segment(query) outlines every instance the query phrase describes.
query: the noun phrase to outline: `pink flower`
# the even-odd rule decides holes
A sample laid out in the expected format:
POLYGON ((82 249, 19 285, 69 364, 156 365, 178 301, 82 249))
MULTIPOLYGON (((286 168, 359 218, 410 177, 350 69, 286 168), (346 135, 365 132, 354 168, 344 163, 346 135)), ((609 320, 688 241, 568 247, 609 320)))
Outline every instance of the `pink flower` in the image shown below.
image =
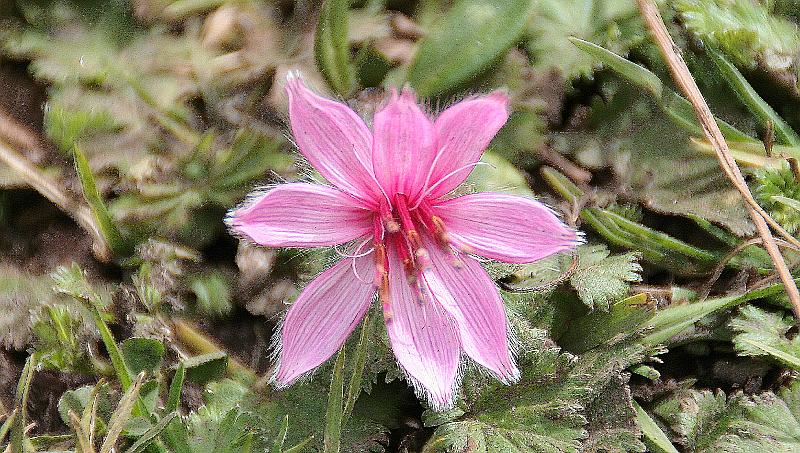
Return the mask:
POLYGON ((291 129, 300 152, 333 186, 292 182, 278 186, 231 213, 229 221, 235 231, 262 245, 273 247, 321 247, 354 242, 355 252, 312 280, 288 310, 280 334, 279 364, 274 380, 278 386, 288 386, 329 359, 339 349, 364 316, 377 293, 381 301, 388 334, 394 354, 408 378, 435 410, 452 406, 462 352, 501 381, 512 384, 520 375, 509 348, 508 325, 503 301, 493 281, 471 254, 511 263, 528 263, 574 247, 578 241, 575 232, 564 225, 548 208, 532 199, 500 193, 480 193, 448 198, 448 194, 465 180, 491 140, 508 118, 508 97, 502 92, 468 98, 448 108, 433 121, 417 104, 412 90, 393 91, 390 101, 374 116, 372 131, 349 107, 313 93, 296 77, 290 77, 287 85, 291 129))

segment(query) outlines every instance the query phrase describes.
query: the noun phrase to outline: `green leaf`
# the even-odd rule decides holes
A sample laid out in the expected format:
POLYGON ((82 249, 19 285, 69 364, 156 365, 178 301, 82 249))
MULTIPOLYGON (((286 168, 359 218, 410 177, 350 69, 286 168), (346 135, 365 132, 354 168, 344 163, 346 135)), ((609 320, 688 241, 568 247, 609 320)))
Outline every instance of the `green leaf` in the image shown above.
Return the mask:
MULTIPOLYGON (((715 253, 702 249, 624 217, 611 210, 593 207, 587 207, 580 211, 581 219, 610 243, 640 252, 643 259, 653 264, 679 274, 700 274, 708 272, 721 258, 715 253)), ((542 167, 542 174, 546 182, 557 192, 569 202, 575 204, 580 203, 584 196, 584 192, 562 174, 549 167, 542 167)))
POLYGON ((628 382, 630 374, 617 372, 611 374, 609 380, 603 379, 603 384, 595 383, 593 390, 594 397, 586 405, 588 438, 583 442, 583 451, 591 452, 628 453, 636 452, 643 453, 647 449, 640 439, 641 431, 638 425, 628 382))
POLYGON ((521 39, 532 10, 533 2, 529 0, 459 0, 450 9, 443 18, 431 27, 429 32, 421 41, 416 55, 409 70, 408 80, 422 98, 455 91, 469 82, 499 59, 509 48, 521 39))
POLYGON ((800 201, 792 198, 785 197, 785 196, 776 195, 771 197, 771 200, 780 203, 793 209, 800 212, 800 201))
POLYGON ((341 438, 343 419, 343 397, 344 377, 345 351, 343 347, 337 355, 333 371, 328 399, 325 421, 324 442, 324 453, 339 453, 341 445, 341 438))
MULTIPOLYGON (((761 122, 762 126, 766 128, 767 124, 771 123, 775 134, 779 142, 788 145, 796 146, 800 145, 800 138, 795 132, 774 110, 767 102, 762 99, 736 67, 725 58, 721 53, 709 48, 707 52, 728 84, 751 113, 761 122)), ((800 38, 797 43, 800 45, 800 38)))
POLYGON ((165 409, 168 412, 177 411, 180 406, 181 398, 186 372, 185 362, 181 361, 178 364, 169 388, 169 392, 165 409))
POLYGON ((339 94, 347 97, 353 89, 354 70, 350 60, 350 49, 348 39, 348 18, 349 0, 325 0, 321 6, 319 20, 315 37, 314 50, 317 65, 330 86, 339 94))
POLYGON ((99 451, 101 453, 108 453, 116 444, 118 438, 121 434, 133 414, 134 407, 139 399, 139 394, 143 381, 143 375, 140 375, 125 391, 118 405, 112 414, 109 421, 107 433, 99 451))
POLYGON ((545 0, 537 2, 533 18, 530 22, 527 46, 534 67, 545 71, 556 67, 567 80, 590 74, 597 62, 593 57, 570 44, 570 38, 577 38, 600 45, 616 53, 625 54, 628 50, 641 43, 646 34, 638 18, 637 10, 633 2, 610 0, 545 0))
POLYGON ((575 353, 583 353, 599 346, 612 344, 623 335, 630 335, 636 333, 645 327, 650 319, 655 315, 655 307, 647 302, 646 294, 640 294, 616 302, 606 311, 592 311, 570 323, 569 329, 559 338, 559 343, 568 350, 575 353))
POLYGON ((78 177, 81 184, 84 197, 90 208, 96 220, 101 233, 107 242, 112 252, 118 256, 124 257, 129 255, 133 249, 125 241, 114 223, 97 187, 95 179, 86 157, 78 146, 74 146, 73 150, 78 177))
POLYGON ((130 370, 125 362, 124 357, 114 338, 112 333, 101 312, 105 304, 101 297, 88 282, 82 269, 74 262, 71 267, 61 267, 51 275, 56 283, 55 290, 69 295, 85 305, 92 315, 93 320, 111 360, 118 379, 124 391, 128 390, 132 384, 134 375, 130 370))
POLYGON ((570 36, 569 41, 579 49, 595 58, 615 71, 623 77, 649 92, 656 98, 660 98, 662 95, 663 86, 660 79, 653 73, 647 69, 620 56, 606 49, 591 42, 570 36))
POLYGON ((230 313, 233 308, 230 290, 230 283, 226 277, 219 272, 212 271, 202 274, 193 276, 189 281, 189 287, 196 296, 197 308, 200 313, 216 317, 219 317, 230 313))
POLYGON ((641 282, 641 267, 637 262, 638 254, 631 252, 619 255, 610 256, 610 252, 605 245, 589 245, 578 248, 579 262, 578 267, 570 279, 570 283, 574 287, 582 301, 591 308, 597 308, 601 310, 608 310, 611 303, 622 298, 627 295, 631 282, 641 282))
POLYGON ((741 452, 768 453, 797 451, 800 446, 800 382, 794 381, 789 388, 782 389, 776 394, 768 392, 750 397, 737 393, 727 397, 723 392, 681 390, 655 405, 652 412, 655 416, 668 426, 686 450, 700 453, 727 452, 741 452))
POLYGON ((673 305, 659 311, 652 319, 650 324, 651 330, 641 341, 645 344, 656 345, 675 341, 692 328, 696 322, 713 313, 740 305, 752 300, 781 293, 783 289, 783 284, 777 284, 745 293, 740 295, 717 298, 687 304, 673 305))
POLYGON ((465 186, 477 192, 490 191, 499 191, 526 196, 531 196, 533 195, 525 176, 516 166, 503 157, 493 151, 489 150, 484 153, 480 160, 480 164, 476 166, 465 182, 465 186))
POLYGON ((729 325, 737 333, 733 338, 733 342, 738 354, 746 356, 767 356, 796 370, 800 370, 800 337, 796 336, 789 340, 787 333, 794 327, 795 321, 793 317, 767 311, 754 306, 749 305, 741 308, 737 317, 732 320, 729 325))
POLYGON ((709 46, 721 49, 738 66, 751 70, 760 67, 769 72, 778 80, 786 80, 792 91, 797 92, 798 56, 796 50, 800 45, 800 33, 795 23, 787 19, 770 13, 769 8, 770 2, 757 2, 749 0, 678 0, 671 4, 678 11, 686 28, 709 46))
POLYGON ((170 412, 137 439, 124 453, 139 453, 143 451, 154 441, 156 437, 160 435, 162 431, 164 431, 169 423, 178 416, 178 412, 170 412))
POLYGON ((349 419, 358 397, 362 390, 362 384, 368 350, 374 329, 373 322, 370 312, 368 312, 362 321, 362 326, 355 352, 352 367, 352 373, 349 382, 342 417, 345 422, 349 419))
POLYGON ((789 163, 781 158, 777 166, 760 168, 756 169, 752 172, 754 179, 755 186, 753 194, 757 201, 769 212, 771 216, 792 234, 796 234, 800 229, 800 185, 789 163))
POLYGON ((0 443, 4 442, 13 425, 16 416, 17 410, 15 409, 9 413, 4 415, 5 418, 2 425, 0 425, 0 443))
POLYGON ((182 363, 186 371, 186 378, 191 381, 199 384, 203 384, 221 378, 225 374, 228 364, 228 356, 224 352, 218 351, 195 356, 185 359, 182 363))
POLYGON ((670 441, 666 435, 650 416, 639 404, 634 402, 634 407, 636 411, 637 421, 642 430, 645 444, 654 453, 678 453, 678 451, 670 441))
POLYGON ((133 374, 138 374, 143 371, 153 374, 160 368, 164 358, 165 350, 163 343, 156 339, 150 338, 135 337, 124 340, 121 346, 122 353, 126 363, 133 374))
POLYGON ((513 386, 506 386, 485 378, 469 377, 464 384, 469 417, 446 423, 438 427, 424 448, 423 452, 469 451, 468 447, 474 451, 503 453, 523 451, 528 452, 578 452, 581 448, 581 440, 588 436, 585 427, 587 420, 583 412, 582 399, 589 394, 586 376, 574 370, 574 357, 560 352, 558 348, 549 343, 543 331, 532 329, 520 317, 512 321, 519 333, 522 347, 519 360, 522 376, 519 383, 513 386))
POLYGON ((281 426, 272 446, 271 453, 282 453, 284 445, 288 431, 289 425, 289 417, 290 416, 286 415, 281 423, 281 426))
POLYGON ((96 430, 100 431, 104 430, 113 409, 113 405, 108 390, 107 384, 98 384, 90 386, 85 386, 64 392, 58 401, 57 408, 62 421, 66 424, 70 423, 69 413, 74 412, 81 415, 94 401, 96 417, 95 418, 96 430))
POLYGON ((27 427, 28 401, 31 384, 36 366, 36 358, 30 354, 27 358, 18 382, 15 395, 15 416, 11 428, 10 437, 11 453, 25 453, 27 440, 25 432, 27 427))

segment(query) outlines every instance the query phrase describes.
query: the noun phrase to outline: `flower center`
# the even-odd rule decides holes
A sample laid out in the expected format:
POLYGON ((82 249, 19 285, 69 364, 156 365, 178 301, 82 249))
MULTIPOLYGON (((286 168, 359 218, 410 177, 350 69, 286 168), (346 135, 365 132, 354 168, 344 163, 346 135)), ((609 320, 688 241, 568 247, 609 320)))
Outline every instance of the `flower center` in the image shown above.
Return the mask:
POLYGON ((378 287, 385 319, 389 320, 392 316, 389 293, 389 264, 387 247, 391 247, 402 262, 406 277, 419 302, 424 303, 427 290, 421 275, 431 264, 430 254, 423 243, 422 234, 435 238, 438 246, 447 251, 452 257, 451 264, 459 268, 462 264, 457 254, 465 251, 452 244, 443 220, 435 214, 427 201, 423 201, 413 208, 409 208, 408 198, 403 194, 396 194, 393 199, 393 207, 384 202, 373 219, 373 232, 376 266, 375 283, 378 287))

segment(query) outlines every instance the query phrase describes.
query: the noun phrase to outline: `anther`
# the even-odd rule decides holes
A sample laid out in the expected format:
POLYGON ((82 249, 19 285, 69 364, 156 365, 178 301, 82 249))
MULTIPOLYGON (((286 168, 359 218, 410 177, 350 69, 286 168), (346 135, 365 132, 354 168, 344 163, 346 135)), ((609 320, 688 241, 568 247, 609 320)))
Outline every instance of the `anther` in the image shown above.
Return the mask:
POLYGON ((378 293, 382 306, 385 320, 389 320, 392 315, 390 304, 389 281, 389 263, 384 238, 383 222, 376 216, 373 220, 373 237, 375 252, 375 284, 378 288, 378 293))
POLYGON ((400 226, 394 218, 392 214, 390 206, 386 203, 381 202, 380 207, 380 215, 383 225, 388 233, 395 233, 400 231, 400 226))

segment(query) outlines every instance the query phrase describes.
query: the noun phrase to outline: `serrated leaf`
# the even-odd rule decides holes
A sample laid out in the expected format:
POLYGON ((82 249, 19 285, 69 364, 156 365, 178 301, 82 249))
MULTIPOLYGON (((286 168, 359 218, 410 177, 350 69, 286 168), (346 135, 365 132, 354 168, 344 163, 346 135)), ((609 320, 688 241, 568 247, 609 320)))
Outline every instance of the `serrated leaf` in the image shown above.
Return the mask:
POLYGON ((533 1, 529 0, 459 0, 450 9, 443 18, 430 29, 430 33, 422 40, 409 72, 408 79, 410 83, 423 98, 453 91, 461 87, 483 71, 502 56, 512 45, 521 39, 532 10, 533 1))
POLYGON ((702 40, 724 51, 736 65, 748 69, 754 69, 759 66, 771 73, 777 78, 787 81, 793 91, 797 91, 798 58, 796 50, 800 45, 800 34, 796 24, 787 19, 770 13, 768 4, 747 0, 680 0, 673 3, 687 29, 702 40))
POLYGON ((570 278, 570 282, 580 298, 588 307, 608 310, 611 303, 627 295, 631 283, 641 281, 641 266, 637 263, 638 254, 633 252, 612 256, 606 245, 589 245, 578 248, 579 258, 579 265, 572 277, 570 278))
POLYGON ((767 356, 795 369, 800 371, 800 337, 796 336, 789 340, 787 333, 794 327, 795 321, 793 317, 764 310, 752 305, 741 307, 738 316, 732 320, 729 325, 737 333, 733 338, 733 342, 738 354, 748 356, 767 356))
POLYGON ((669 426, 680 444, 688 451, 699 452, 752 452, 757 453, 794 452, 800 448, 800 382, 794 381, 789 388, 782 389, 776 394, 768 392, 749 397, 739 393, 729 396, 720 391, 714 392, 709 391, 681 390, 660 402, 653 408, 653 414, 669 426))
POLYGON ((519 362, 522 375, 520 382, 514 386, 507 387, 495 382, 473 377, 465 381, 466 401, 470 408, 468 418, 446 423, 438 427, 424 451, 437 452, 462 451, 468 446, 474 446, 475 451, 502 452, 530 451, 535 452, 578 452, 581 447, 581 441, 587 434, 584 428, 586 422, 581 401, 590 392, 586 385, 586 376, 573 371, 575 357, 561 352, 557 347, 549 343, 543 332, 530 327, 519 317, 516 321, 517 330, 524 341, 519 362))
POLYGON ((641 42, 645 34, 639 21, 635 5, 631 2, 615 0, 545 0, 537 3, 533 18, 530 22, 527 45, 534 67, 543 69, 558 68, 567 80, 584 75, 589 75, 597 63, 592 57, 570 44, 569 38, 574 37, 597 44, 619 54, 626 54, 629 49, 641 42))

